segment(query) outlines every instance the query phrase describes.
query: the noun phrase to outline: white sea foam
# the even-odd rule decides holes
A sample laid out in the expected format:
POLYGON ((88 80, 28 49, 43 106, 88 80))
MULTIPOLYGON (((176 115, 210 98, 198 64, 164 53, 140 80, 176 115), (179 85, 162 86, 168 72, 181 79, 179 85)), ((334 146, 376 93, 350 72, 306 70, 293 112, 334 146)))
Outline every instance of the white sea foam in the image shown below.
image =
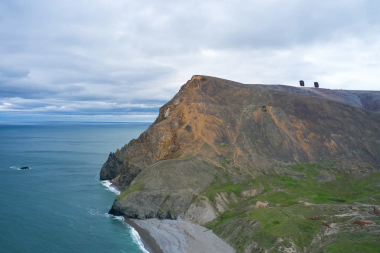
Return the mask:
MULTIPOLYGON (((130 232, 132 239, 139 247, 144 253, 150 253, 144 247, 144 246, 138 233, 135 229, 127 224, 130 228, 130 232)), ((118 196, 120 193, 120 191, 115 188, 109 180, 103 180, 105 181, 100 181, 102 184, 104 186, 109 190, 117 194, 118 196)), ((103 215, 107 216, 105 217, 110 217, 114 219, 118 220, 126 224, 124 221, 124 217, 122 216, 115 216, 107 213, 103 215)), ((97 177, 96 180, 98 180, 97 177)))
POLYGON ((144 246, 138 233, 135 229, 126 223, 124 221, 124 217, 122 216, 116 216, 106 213, 105 212, 104 216, 121 221, 122 222, 130 228, 130 234, 134 243, 136 243, 139 247, 144 253, 150 253, 144 247, 144 246))
POLYGON ((105 214, 102 214, 102 216, 106 216, 105 217, 114 219, 124 222, 124 217, 122 216, 115 216, 111 214, 107 213, 103 213, 105 214))
POLYGON ((131 230, 130 231, 133 241, 135 242, 144 253, 148 253, 150 252, 145 249, 140 237, 138 233, 133 227, 129 226, 131 230))
POLYGON ((122 216, 117 216, 110 214, 106 213, 102 214, 106 217, 121 221, 122 222, 124 223, 124 217, 122 216))
POLYGON ((115 219, 123 222, 124 224, 124 217, 122 216, 113 216, 113 219, 115 219))
POLYGON ((87 209, 89 213, 90 214, 96 216, 100 215, 102 214, 98 211, 100 210, 89 208, 87 208, 87 209))
POLYGON ((109 190, 112 192, 116 193, 118 196, 120 193, 120 192, 117 188, 113 186, 111 182, 109 180, 105 180, 100 182, 104 185, 102 186, 104 186, 109 190))

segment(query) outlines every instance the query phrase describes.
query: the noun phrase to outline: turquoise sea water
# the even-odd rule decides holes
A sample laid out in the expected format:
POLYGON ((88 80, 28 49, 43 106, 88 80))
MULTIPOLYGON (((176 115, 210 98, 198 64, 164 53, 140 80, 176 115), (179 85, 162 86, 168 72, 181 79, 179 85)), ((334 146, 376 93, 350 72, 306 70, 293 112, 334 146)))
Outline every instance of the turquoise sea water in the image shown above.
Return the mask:
POLYGON ((131 139, 139 136, 150 125, 141 123, 79 124, 71 123, 59 124, 50 124, 0 125, 0 252, 144 252, 139 243, 134 231, 120 220, 106 214, 115 199, 116 194, 104 186, 99 180, 99 174, 101 166, 107 159, 109 152, 121 147, 131 139), (17 170, 22 166, 30 166, 31 170, 17 170))

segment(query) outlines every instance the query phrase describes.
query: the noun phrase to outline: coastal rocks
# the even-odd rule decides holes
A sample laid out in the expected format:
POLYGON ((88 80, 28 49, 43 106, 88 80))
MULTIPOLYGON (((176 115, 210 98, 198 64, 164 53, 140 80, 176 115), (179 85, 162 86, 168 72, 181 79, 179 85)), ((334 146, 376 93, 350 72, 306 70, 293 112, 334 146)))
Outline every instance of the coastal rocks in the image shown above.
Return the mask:
POLYGON ((213 220, 217 217, 216 213, 209 199, 203 196, 200 196, 191 204, 186 212, 185 216, 184 218, 201 225, 205 224, 213 220))
MULTIPOLYGON (((186 83, 170 102, 161 107, 157 119, 140 137, 109 156, 101 171, 101 179, 108 179, 118 183, 126 190, 119 195, 112 206, 110 213, 140 219, 154 218, 165 219, 178 219, 183 217, 197 223, 205 224, 227 210, 232 212, 263 208, 267 209, 250 211, 247 215, 234 215, 213 227, 214 231, 237 249, 248 249, 254 252, 262 251, 260 232, 261 224, 252 213, 267 213, 276 208, 268 208, 268 202, 255 201, 254 197, 262 193, 256 182, 265 177, 280 176, 287 171, 287 166, 292 165, 291 173, 284 178, 284 185, 302 186, 308 182, 307 174, 319 183, 324 183, 339 179, 338 173, 354 173, 361 174, 362 168, 378 168, 380 153, 378 136, 380 136, 380 114, 342 103, 332 97, 321 97, 290 92, 291 87, 282 86, 281 90, 271 90, 258 85, 245 85, 218 78, 195 76, 186 83), (323 175, 309 174, 316 169, 314 164, 321 160, 335 161, 339 159, 340 167, 331 166, 323 175), (301 167, 292 166, 303 163, 309 165, 301 167), (241 205, 244 200, 248 206, 241 205)), ((272 207, 281 208, 280 201, 269 197, 272 207)), ((302 207, 315 208, 314 204, 303 202, 302 207)), ((361 198, 376 205, 376 199, 361 198)), ((273 190, 285 189, 280 185, 273 190)), ((265 185, 265 192, 270 188, 265 185)), ((302 230, 295 229, 295 234, 302 230)))
MULTIPOLYGON (((216 170, 210 165, 196 158, 191 158, 182 160, 169 160, 157 162, 144 170, 135 178, 131 184, 129 189, 119 195, 115 201, 110 211, 111 214, 122 215, 131 218, 145 219, 149 218, 172 219, 176 219, 184 216, 185 212, 189 207, 194 197, 207 187, 213 180, 216 170)), ((199 208, 194 207, 193 212, 199 212, 199 208)))
POLYGON ((131 168, 128 172, 127 174, 123 174, 119 176, 119 178, 117 182, 120 187, 120 188, 124 189, 126 188, 122 186, 129 186, 131 183, 141 171, 140 169, 136 168, 131 168))
MULTIPOLYGON (((242 171, 242 177, 257 173, 276 173, 281 163, 300 163, 325 159, 334 159, 345 157, 349 163, 355 162, 358 167, 378 166, 380 154, 376 137, 380 135, 378 124, 380 119, 377 114, 355 107, 349 108, 332 97, 328 99, 303 94, 293 93, 294 87, 281 86, 281 91, 271 90, 259 85, 246 85, 217 78, 194 75, 168 103, 161 107, 156 121, 135 140, 131 141, 122 148, 109 156, 100 173, 101 180, 112 180, 126 190, 139 172, 159 161, 198 155, 217 166, 228 161, 230 166, 242 171), (367 131, 356 131, 364 125, 367 131), (361 146, 360 153, 352 153, 361 146), (265 104, 265 111, 261 109, 265 104)), ((329 174, 318 181, 325 182, 334 179, 329 174)), ((296 174, 297 181, 303 179, 296 174)))
POLYGON ((119 150, 118 152, 114 153, 111 152, 109 155, 107 160, 102 167, 101 171, 100 172, 100 180, 111 180, 118 176, 118 174, 123 164, 123 159, 120 158, 117 153, 120 152, 119 150))

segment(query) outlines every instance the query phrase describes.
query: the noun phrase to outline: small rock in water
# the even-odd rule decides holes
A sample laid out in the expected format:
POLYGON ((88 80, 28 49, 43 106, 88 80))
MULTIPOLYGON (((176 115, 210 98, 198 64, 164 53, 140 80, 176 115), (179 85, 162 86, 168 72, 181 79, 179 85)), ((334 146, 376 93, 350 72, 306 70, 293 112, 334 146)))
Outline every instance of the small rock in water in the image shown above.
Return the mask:
POLYGON ((19 169, 24 170, 29 169, 29 167, 22 167, 19 169))

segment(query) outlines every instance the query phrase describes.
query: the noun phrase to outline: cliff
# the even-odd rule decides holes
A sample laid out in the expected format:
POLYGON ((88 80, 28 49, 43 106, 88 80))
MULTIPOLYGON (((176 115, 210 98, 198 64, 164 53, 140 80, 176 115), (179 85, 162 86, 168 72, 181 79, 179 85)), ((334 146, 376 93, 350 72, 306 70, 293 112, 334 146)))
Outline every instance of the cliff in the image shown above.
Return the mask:
MULTIPOLYGON (((115 201, 109 213, 140 219, 150 218, 173 219, 184 217, 200 224, 208 224, 216 230, 225 223, 215 223, 232 207, 247 211, 248 204, 243 201, 253 198, 257 202, 260 197, 273 186, 281 188, 274 182, 268 182, 268 178, 285 177, 290 176, 298 182, 300 177, 308 177, 306 171, 294 171, 295 165, 312 164, 319 168, 312 176, 318 185, 335 180, 340 175, 355 175, 379 171, 380 159, 380 92, 360 91, 348 91, 292 87, 277 85, 247 85, 208 76, 193 76, 168 103, 161 107, 158 118, 146 131, 119 150, 110 154, 100 173, 101 180, 111 180, 125 190, 115 201)), ((225 239, 237 248, 234 237, 225 239)), ((276 201, 268 201, 264 198, 262 203, 276 204, 276 201)), ((308 200, 307 195, 303 197, 299 199, 308 200)), ((249 246, 244 244, 244 251, 249 246)))

